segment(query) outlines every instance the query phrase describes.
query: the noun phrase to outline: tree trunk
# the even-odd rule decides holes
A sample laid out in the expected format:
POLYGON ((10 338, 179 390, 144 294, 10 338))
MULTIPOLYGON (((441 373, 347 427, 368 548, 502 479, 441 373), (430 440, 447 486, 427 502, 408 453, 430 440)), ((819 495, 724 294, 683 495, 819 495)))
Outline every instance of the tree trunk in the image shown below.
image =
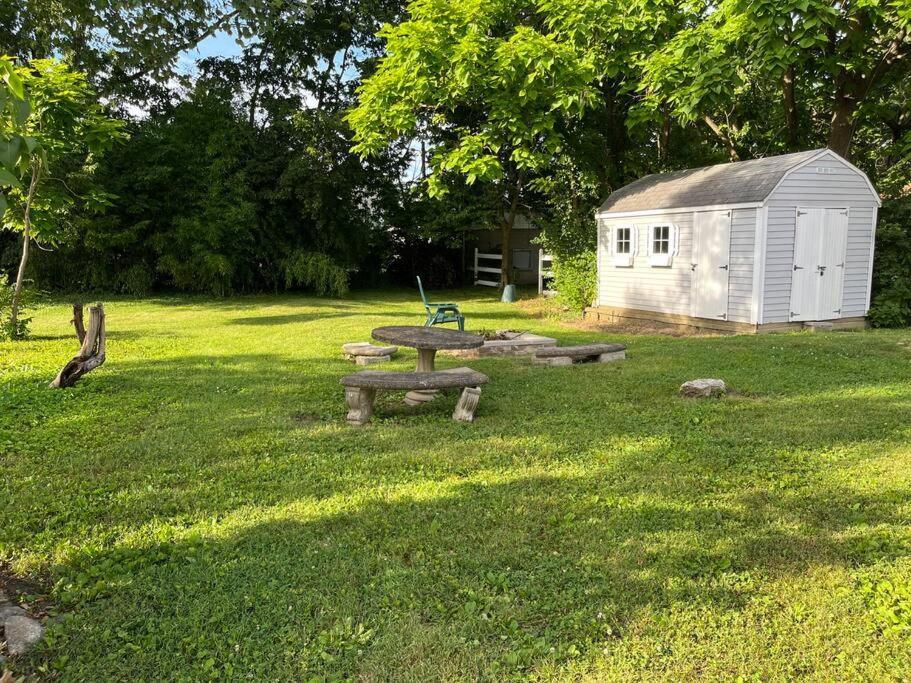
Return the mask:
POLYGON ((660 109, 661 115, 661 124, 657 141, 659 160, 662 170, 664 169, 668 160, 669 150, 669 141, 671 129, 671 118, 668 104, 665 100, 660 109))
POLYGON ((103 364, 106 359, 106 330, 103 304, 99 303, 90 307, 90 316, 88 328, 79 351, 63 368, 50 386, 56 388, 63 388, 73 386, 82 376, 103 364))
POLYGON ((501 285, 505 286, 511 282, 511 233, 515 220, 518 209, 518 205, 521 188, 521 178, 512 187, 511 197, 509 207, 505 216, 501 217, 501 229, 502 239, 501 254, 502 258, 501 263, 501 285))
POLYGON ((512 226, 511 222, 503 219, 501 227, 501 236, 502 240, 501 253, 501 285, 505 287, 511 280, 510 274, 511 268, 511 234, 512 226))
POLYGON ((854 133, 854 127, 853 116, 856 109, 856 101, 846 92, 844 87, 840 87, 835 97, 832 114, 829 139, 827 147, 846 159, 850 159, 850 151, 854 133))
POLYGON ((707 114, 702 117, 704 121, 712 131, 725 145, 728 151, 730 160, 732 162, 741 160, 731 139, 710 116, 707 114))
POLYGON ((13 337, 18 339, 18 320, 20 309, 22 288, 24 283, 25 274, 29 256, 31 233, 31 226, 30 213, 41 172, 40 161, 32 164, 32 173, 23 214, 23 240, 22 253, 18 270, 11 303, 10 325, 13 337))
POLYGON ((800 144, 797 110, 795 91, 795 73, 793 65, 789 65, 783 74, 782 79, 782 94, 785 118, 787 146, 789 151, 793 152, 799 150, 800 144))

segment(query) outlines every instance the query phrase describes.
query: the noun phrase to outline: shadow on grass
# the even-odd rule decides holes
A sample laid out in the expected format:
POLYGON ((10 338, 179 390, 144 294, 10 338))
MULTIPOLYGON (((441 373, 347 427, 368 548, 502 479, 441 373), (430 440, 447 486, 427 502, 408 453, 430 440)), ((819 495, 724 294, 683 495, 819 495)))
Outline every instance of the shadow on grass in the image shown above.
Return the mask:
MULTIPOLYGON (((68 670, 85 675, 136 671, 160 676, 177 660, 189 678, 203 675, 210 658, 220 674, 283 678, 306 674, 335 678, 425 678, 445 663, 469 679, 509 675, 563 662, 571 648, 597 651, 624 637, 631 618, 644 606, 659 614, 700 604, 719 612, 737 612, 762 589, 763 582, 781 573, 802 574, 821 564, 863 562, 857 551, 873 532, 844 537, 845 527, 856 522, 856 503, 864 502, 867 524, 901 523, 900 499, 856 496, 825 489, 798 503, 773 494, 759 510, 649 490, 647 474, 636 478, 637 500, 617 498, 635 487, 617 485, 616 475, 643 453, 582 476, 532 476, 493 483, 482 479, 442 482, 436 488, 372 497, 355 506, 274 509, 209 537, 192 533, 172 541, 97 549, 77 555, 52 569, 77 605, 70 619, 56 631, 55 651, 69 653, 68 670), (824 520, 814 513, 819 506, 828 510, 824 520), (358 625, 372 633, 361 638, 358 625)), ((903 551, 893 547, 888 559, 903 551)))

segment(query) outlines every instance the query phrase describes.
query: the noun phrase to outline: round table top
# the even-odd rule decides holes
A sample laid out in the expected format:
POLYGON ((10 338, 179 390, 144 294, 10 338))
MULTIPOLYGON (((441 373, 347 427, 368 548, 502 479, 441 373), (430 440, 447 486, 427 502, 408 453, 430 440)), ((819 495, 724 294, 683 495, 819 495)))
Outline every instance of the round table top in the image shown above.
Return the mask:
POLYGON ((452 350, 477 348, 483 345, 484 338, 475 334, 444 328, 420 326, 387 326, 374 329, 372 333, 373 338, 377 340, 418 349, 452 350))

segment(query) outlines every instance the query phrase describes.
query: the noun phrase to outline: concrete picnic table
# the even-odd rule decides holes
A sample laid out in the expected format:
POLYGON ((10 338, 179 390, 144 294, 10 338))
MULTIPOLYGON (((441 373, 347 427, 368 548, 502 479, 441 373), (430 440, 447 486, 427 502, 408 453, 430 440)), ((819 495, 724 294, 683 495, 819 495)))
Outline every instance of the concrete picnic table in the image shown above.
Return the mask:
MULTIPOLYGON (((387 326, 377 328, 372 331, 372 337, 379 341, 417 349, 418 353, 416 372, 435 372, 435 357, 438 350, 462 350, 482 347, 484 340, 482 336, 460 331, 444 328, 420 326, 387 326)), ((410 391, 405 398, 405 402, 412 406, 432 400, 438 392, 432 391, 410 391)))

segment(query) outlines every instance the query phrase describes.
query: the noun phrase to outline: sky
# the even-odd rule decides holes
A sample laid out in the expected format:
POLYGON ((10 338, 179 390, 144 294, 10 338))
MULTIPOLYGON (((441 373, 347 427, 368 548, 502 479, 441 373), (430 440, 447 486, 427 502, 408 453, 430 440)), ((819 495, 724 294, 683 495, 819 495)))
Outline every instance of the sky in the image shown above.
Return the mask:
POLYGON ((208 57, 235 57, 241 55, 241 48, 235 41, 233 36, 225 32, 219 32, 200 42, 195 48, 182 52, 178 59, 179 70, 184 73, 192 74, 196 72, 196 61, 208 57))

